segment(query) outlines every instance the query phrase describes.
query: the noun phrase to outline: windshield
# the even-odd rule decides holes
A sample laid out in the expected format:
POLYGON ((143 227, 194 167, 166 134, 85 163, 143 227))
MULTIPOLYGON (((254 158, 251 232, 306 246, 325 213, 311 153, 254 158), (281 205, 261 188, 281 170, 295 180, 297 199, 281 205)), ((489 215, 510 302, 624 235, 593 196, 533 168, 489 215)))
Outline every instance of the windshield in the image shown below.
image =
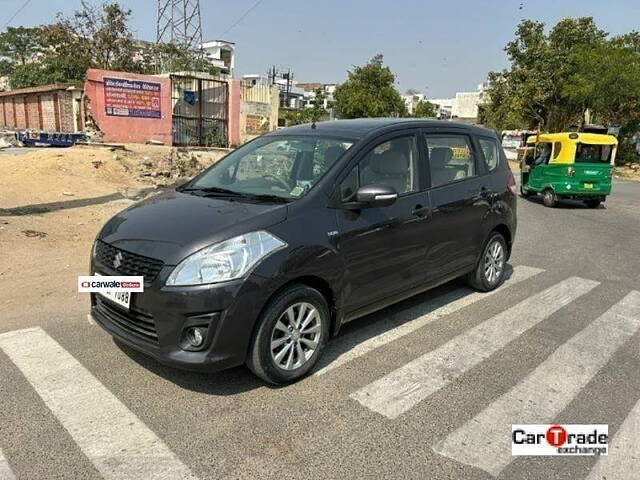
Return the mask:
POLYGON ((305 195, 322 177, 341 156, 352 146, 354 142, 323 137, 267 136, 256 140, 230 154, 186 186, 188 190, 198 189, 223 190, 238 194, 275 196, 287 199, 299 198, 305 195))

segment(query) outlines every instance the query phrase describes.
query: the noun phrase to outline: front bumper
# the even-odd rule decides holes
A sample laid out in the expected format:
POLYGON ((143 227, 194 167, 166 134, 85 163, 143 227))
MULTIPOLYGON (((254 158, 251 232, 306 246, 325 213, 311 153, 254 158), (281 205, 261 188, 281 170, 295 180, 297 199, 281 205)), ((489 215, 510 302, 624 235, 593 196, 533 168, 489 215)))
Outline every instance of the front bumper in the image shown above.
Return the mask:
MULTIPOLYGON (((263 306, 272 293, 270 280, 253 274, 245 279, 217 284, 186 287, 165 287, 165 282, 173 267, 165 266, 155 280, 144 287, 144 293, 133 293, 129 312, 94 293, 91 294, 91 313, 96 322, 111 335, 133 348, 156 359, 161 363, 182 369, 211 372, 236 366, 244 363, 256 322, 263 306), (208 326, 208 333, 202 351, 188 351, 182 347, 185 331, 189 326, 208 326)), ((92 264, 92 275, 95 271, 104 275, 118 275, 104 266, 92 264)))

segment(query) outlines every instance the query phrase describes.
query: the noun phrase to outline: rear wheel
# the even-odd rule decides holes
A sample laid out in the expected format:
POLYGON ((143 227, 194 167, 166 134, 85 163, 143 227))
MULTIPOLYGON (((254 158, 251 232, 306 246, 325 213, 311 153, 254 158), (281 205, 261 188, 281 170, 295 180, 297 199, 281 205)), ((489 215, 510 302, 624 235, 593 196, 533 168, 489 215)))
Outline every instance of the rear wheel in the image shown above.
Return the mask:
POLYGON ((257 376, 270 383, 283 384, 294 382, 304 376, 315 365, 328 338, 330 318, 330 312, 326 301, 321 293, 314 289, 302 284, 294 284, 276 295, 269 303, 259 319, 259 325, 247 359, 247 365, 257 376))
POLYGON ((596 208, 601 204, 601 200, 599 199, 588 199, 583 201, 589 208, 596 208))
POLYGON ((503 236, 499 233, 493 232, 485 244, 482 254, 474 271, 470 272, 467 277, 467 281, 474 289, 485 292, 493 290, 499 286, 504 282, 507 253, 507 245, 503 236))
POLYGON ((550 207, 551 208, 556 206, 557 202, 557 197, 555 193, 552 189, 546 189, 543 193, 543 202, 546 207, 550 207))

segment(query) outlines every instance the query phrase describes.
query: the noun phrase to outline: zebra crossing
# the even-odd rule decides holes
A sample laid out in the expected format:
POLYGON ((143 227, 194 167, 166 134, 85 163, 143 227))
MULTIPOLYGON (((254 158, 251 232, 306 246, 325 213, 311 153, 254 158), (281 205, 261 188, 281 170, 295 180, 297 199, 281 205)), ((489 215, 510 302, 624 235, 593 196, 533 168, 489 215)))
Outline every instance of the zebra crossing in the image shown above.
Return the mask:
MULTIPOLYGON (((160 438, 84 366, 41 328, 37 327, 0 334, 0 349, 19 370, 86 457, 104 479, 197 479, 196 475, 160 438)), ((511 462, 510 425, 526 423, 552 423, 607 363, 621 347, 640 331, 640 291, 631 291, 557 348, 529 373, 465 423, 455 425, 429 447, 437 454, 455 462, 478 468, 497 478, 511 462)), ((563 308, 579 300, 600 285, 597 281, 571 276, 531 295, 368 384, 359 386, 343 395, 352 405, 375 412, 385 421, 408 420, 418 405, 473 369, 563 308)), ((395 327, 373 335, 365 328, 363 341, 333 356, 330 363, 321 366, 306 382, 317 382, 339 368, 386 346, 393 349, 393 342, 453 313, 486 301, 496 295, 544 274, 544 270, 527 266, 516 266, 504 287, 489 293, 471 293, 461 287, 422 306, 426 314, 411 318, 395 327)), ((637 440, 640 436, 640 398, 610 441, 610 456, 599 458, 586 480, 631 479, 640 467, 637 440)), ((14 480, 20 477, 3 451, 0 437, 0 480, 14 480)), ((365 362, 356 368, 366 368, 365 362)))
POLYGON ((14 475, 1 448, 0 450, 0 480, 15 480, 15 475, 14 475))

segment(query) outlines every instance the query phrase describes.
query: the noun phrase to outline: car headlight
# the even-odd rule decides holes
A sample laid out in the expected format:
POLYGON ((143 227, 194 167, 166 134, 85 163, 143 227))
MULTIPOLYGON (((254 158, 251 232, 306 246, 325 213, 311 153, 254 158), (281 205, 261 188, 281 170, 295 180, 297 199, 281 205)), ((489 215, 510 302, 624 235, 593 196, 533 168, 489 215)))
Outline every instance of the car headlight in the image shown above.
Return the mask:
POLYGON ((191 255, 177 265, 167 280, 166 285, 171 286, 178 286, 197 285, 227 281, 237 279, 242 277, 264 258, 275 251, 288 246, 285 242, 265 231, 257 231, 235 237, 220 243, 209 246, 191 255))

